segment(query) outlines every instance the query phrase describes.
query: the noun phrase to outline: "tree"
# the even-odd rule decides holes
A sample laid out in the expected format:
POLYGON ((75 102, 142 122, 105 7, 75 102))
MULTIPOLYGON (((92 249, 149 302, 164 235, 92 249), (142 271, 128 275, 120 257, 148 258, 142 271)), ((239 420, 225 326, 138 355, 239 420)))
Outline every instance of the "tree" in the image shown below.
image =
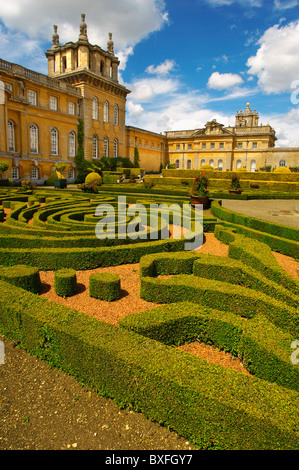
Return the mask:
POLYGON ((77 182, 82 184, 85 180, 86 175, 91 171, 92 171, 92 165, 86 159, 85 161, 84 150, 84 127, 83 120, 79 118, 78 127, 77 138, 78 144, 78 148, 77 153, 74 160, 76 164, 77 170, 77 182))
POLYGON ((140 163, 139 151, 137 147, 135 145, 134 152, 134 166, 135 168, 139 168, 140 166, 139 161, 140 163))
POLYGON ((8 170, 9 166, 10 165, 6 162, 0 162, 0 179, 2 179, 2 176, 4 172, 8 170))

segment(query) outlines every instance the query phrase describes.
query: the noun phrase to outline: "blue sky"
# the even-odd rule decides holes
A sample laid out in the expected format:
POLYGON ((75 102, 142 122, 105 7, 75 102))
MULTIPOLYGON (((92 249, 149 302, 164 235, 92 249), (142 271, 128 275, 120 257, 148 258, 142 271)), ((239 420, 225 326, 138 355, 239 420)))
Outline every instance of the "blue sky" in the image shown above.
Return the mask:
POLYGON ((85 0, 84 4, 75 0, 9 0, 0 0, 0 57, 40 72, 47 73, 47 63, 44 53, 51 45, 53 24, 57 24, 61 44, 67 41, 77 42, 81 13, 85 13, 90 43, 106 48, 109 32, 113 33, 116 53, 121 61, 119 81, 131 90, 127 103, 127 124, 159 132, 169 130, 202 128, 208 120, 215 119, 226 125, 233 125, 235 112, 245 108, 247 102, 260 113, 260 122, 264 124, 270 123, 278 136, 277 146, 299 146, 299 69, 299 0, 85 0))

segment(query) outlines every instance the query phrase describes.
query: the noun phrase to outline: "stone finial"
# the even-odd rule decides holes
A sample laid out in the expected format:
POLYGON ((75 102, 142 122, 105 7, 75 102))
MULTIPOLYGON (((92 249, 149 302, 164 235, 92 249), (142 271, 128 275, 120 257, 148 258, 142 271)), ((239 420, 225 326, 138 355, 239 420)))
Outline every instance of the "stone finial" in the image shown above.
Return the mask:
POLYGON ((54 48, 58 46, 59 46, 59 36, 57 32, 57 27, 58 29, 57 25, 53 25, 54 31, 54 32, 52 36, 52 48, 54 48))
POLYGON ((109 33, 109 39, 107 43, 107 51, 112 54, 114 54, 114 43, 112 39, 112 33, 109 33))
POLYGON ((85 22, 85 14, 81 14, 81 16, 80 31, 79 40, 83 40, 88 41, 87 32, 87 26, 85 22))

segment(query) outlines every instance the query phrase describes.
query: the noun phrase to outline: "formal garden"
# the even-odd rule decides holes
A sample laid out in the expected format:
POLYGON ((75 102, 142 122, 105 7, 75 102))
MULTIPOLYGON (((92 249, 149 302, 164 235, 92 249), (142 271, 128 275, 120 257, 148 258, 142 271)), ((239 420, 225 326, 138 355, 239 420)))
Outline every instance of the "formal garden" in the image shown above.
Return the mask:
MULTIPOLYGON (((263 199, 297 199, 299 194, 298 174, 241 174, 237 181, 242 190, 240 194, 228 193, 236 182, 235 173, 206 172, 209 182, 209 204, 203 212, 203 247, 186 252, 184 235, 173 237, 175 213, 168 218, 167 206, 175 203, 181 210, 189 201, 198 173, 191 170, 163 170, 163 176, 137 174, 122 183, 119 171, 104 175, 95 185, 93 179, 75 187, 64 188, 22 186, 0 187, 0 332, 8 338, 18 342, 26 351, 73 376, 81 383, 94 388, 100 395, 112 398, 118 405, 136 410, 187 439, 199 449, 253 450, 282 449, 294 450, 299 448, 298 406, 299 402, 299 366, 293 347, 299 339, 298 299, 299 295, 298 273, 290 274, 278 261, 278 255, 299 261, 299 229, 240 215, 222 207, 222 200, 226 198, 263 199), (126 229, 134 220, 134 208, 149 207, 153 204, 165 204, 152 237, 149 217, 143 227, 141 237, 129 237, 126 229), (241 370, 203 359, 187 351, 186 346, 204 344, 229 355, 229 362, 240 361, 241 370), (115 230, 121 237, 96 238, 95 231, 101 217, 95 211, 100 204, 115 209, 115 230), (126 196, 127 217, 119 218, 118 195, 126 196), (224 249, 222 253, 202 249, 211 237, 224 249), (166 225, 169 230, 169 238, 160 237, 166 225), (126 278, 134 286, 127 289, 126 278)), ((192 208, 190 222, 194 223, 197 209, 192 208)))

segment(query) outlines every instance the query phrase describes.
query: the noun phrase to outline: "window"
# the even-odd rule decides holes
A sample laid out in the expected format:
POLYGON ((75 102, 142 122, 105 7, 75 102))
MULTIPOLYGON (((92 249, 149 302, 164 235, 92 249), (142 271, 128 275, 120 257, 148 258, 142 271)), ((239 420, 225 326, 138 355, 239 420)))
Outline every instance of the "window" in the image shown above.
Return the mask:
POLYGON ((50 100, 50 108, 51 110, 55 110, 56 112, 57 108, 57 99, 56 97, 52 97, 51 95, 50 100))
POLYGON ((11 171, 12 179, 14 180, 19 179, 19 168, 17 167, 12 167, 12 173, 11 171))
POLYGON ((187 161, 187 169, 191 169, 191 161, 189 158, 187 161))
POLYGON ((104 156, 107 157, 109 156, 109 141, 107 137, 105 137, 104 140, 104 156))
POLYGON ((51 131, 51 154, 56 155, 58 155, 58 133, 56 129, 52 128, 51 131))
POLYGON ((224 149, 224 143, 219 143, 219 149, 224 149))
POLYGON ((28 102, 32 105, 36 105, 37 103, 37 95, 35 91, 29 90, 28 91, 28 102))
POLYGON ((241 142, 242 143, 238 143, 238 149, 242 149, 243 147, 243 143, 241 142))
POLYGON ((206 143, 202 143, 202 149, 205 150, 206 148, 206 143))
POLYGON ((92 158, 98 158, 98 138, 95 134, 93 137, 92 154, 92 158))
POLYGON ((286 161, 285 160, 281 160, 279 163, 279 167, 286 167, 286 161))
POLYGON ((13 87, 11 83, 5 83, 5 87, 10 91, 12 92, 13 91, 13 87))
POLYGON ((213 167, 214 167, 214 161, 212 158, 209 162, 209 165, 213 167))
POLYGON ((251 172, 255 172, 256 168, 256 162, 257 161, 253 160, 251 162, 250 170, 251 172))
POLYGON ((206 160, 202 159, 200 165, 201 166, 205 165, 205 161, 206 160))
POLYGON ((75 104, 73 102, 69 102, 68 105, 68 111, 70 115, 75 115, 75 104))
POLYGON ((8 122, 8 149, 10 152, 14 152, 15 150, 15 137, 14 128, 14 124, 10 119, 8 122))
POLYGON ((211 143, 211 150, 214 150, 215 148, 215 143, 211 143))
POLYGON ((75 170, 72 168, 70 168, 68 174, 68 178, 70 179, 74 179, 75 177, 75 170))
POLYGON ((75 133, 72 131, 70 132, 69 133, 69 156, 71 157, 75 157, 76 149, 75 133))
POLYGON ((179 162, 178 158, 175 162, 176 168, 177 169, 179 169, 179 162))
POLYGON ((109 105, 107 101, 105 101, 104 104, 104 122, 108 122, 109 118, 109 105))
POLYGON ((252 145, 252 147, 253 149, 257 149, 257 142, 253 142, 252 145))
POLYGON ((116 159, 118 156, 118 140, 116 139, 114 139, 114 143, 113 147, 114 151, 114 154, 113 154, 116 159))
POLYGON ((237 160, 236 165, 236 169, 237 169, 241 168, 242 162, 241 164, 241 160, 237 160))
POLYGON ((31 170, 31 179, 38 179, 38 168, 36 167, 32 167, 31 170))
POLYGON ((218 162, 218 170, 221 171, 223 170, 223 161, 221 158, 218 162))
POLYGON ((98 102, 97 98, 93 98, 92 109, 92 117, 94 120, 98 120, 98 102))
POLYGON ((31 126, 30 124, 30 153, 38 153, 38 129, 36 125, 32 124, 31 126))
POLYGON ((118 125, 119 121, 119 109, 118 105, 115 105, 114 108, 114 125, 118 125))
POLYGON ((178 143, 176 146, 176 150, 180 150, 180 145, 178 143))
POLYGON ((192 144, 188 144, 188 150, 192 150, 192 144))

